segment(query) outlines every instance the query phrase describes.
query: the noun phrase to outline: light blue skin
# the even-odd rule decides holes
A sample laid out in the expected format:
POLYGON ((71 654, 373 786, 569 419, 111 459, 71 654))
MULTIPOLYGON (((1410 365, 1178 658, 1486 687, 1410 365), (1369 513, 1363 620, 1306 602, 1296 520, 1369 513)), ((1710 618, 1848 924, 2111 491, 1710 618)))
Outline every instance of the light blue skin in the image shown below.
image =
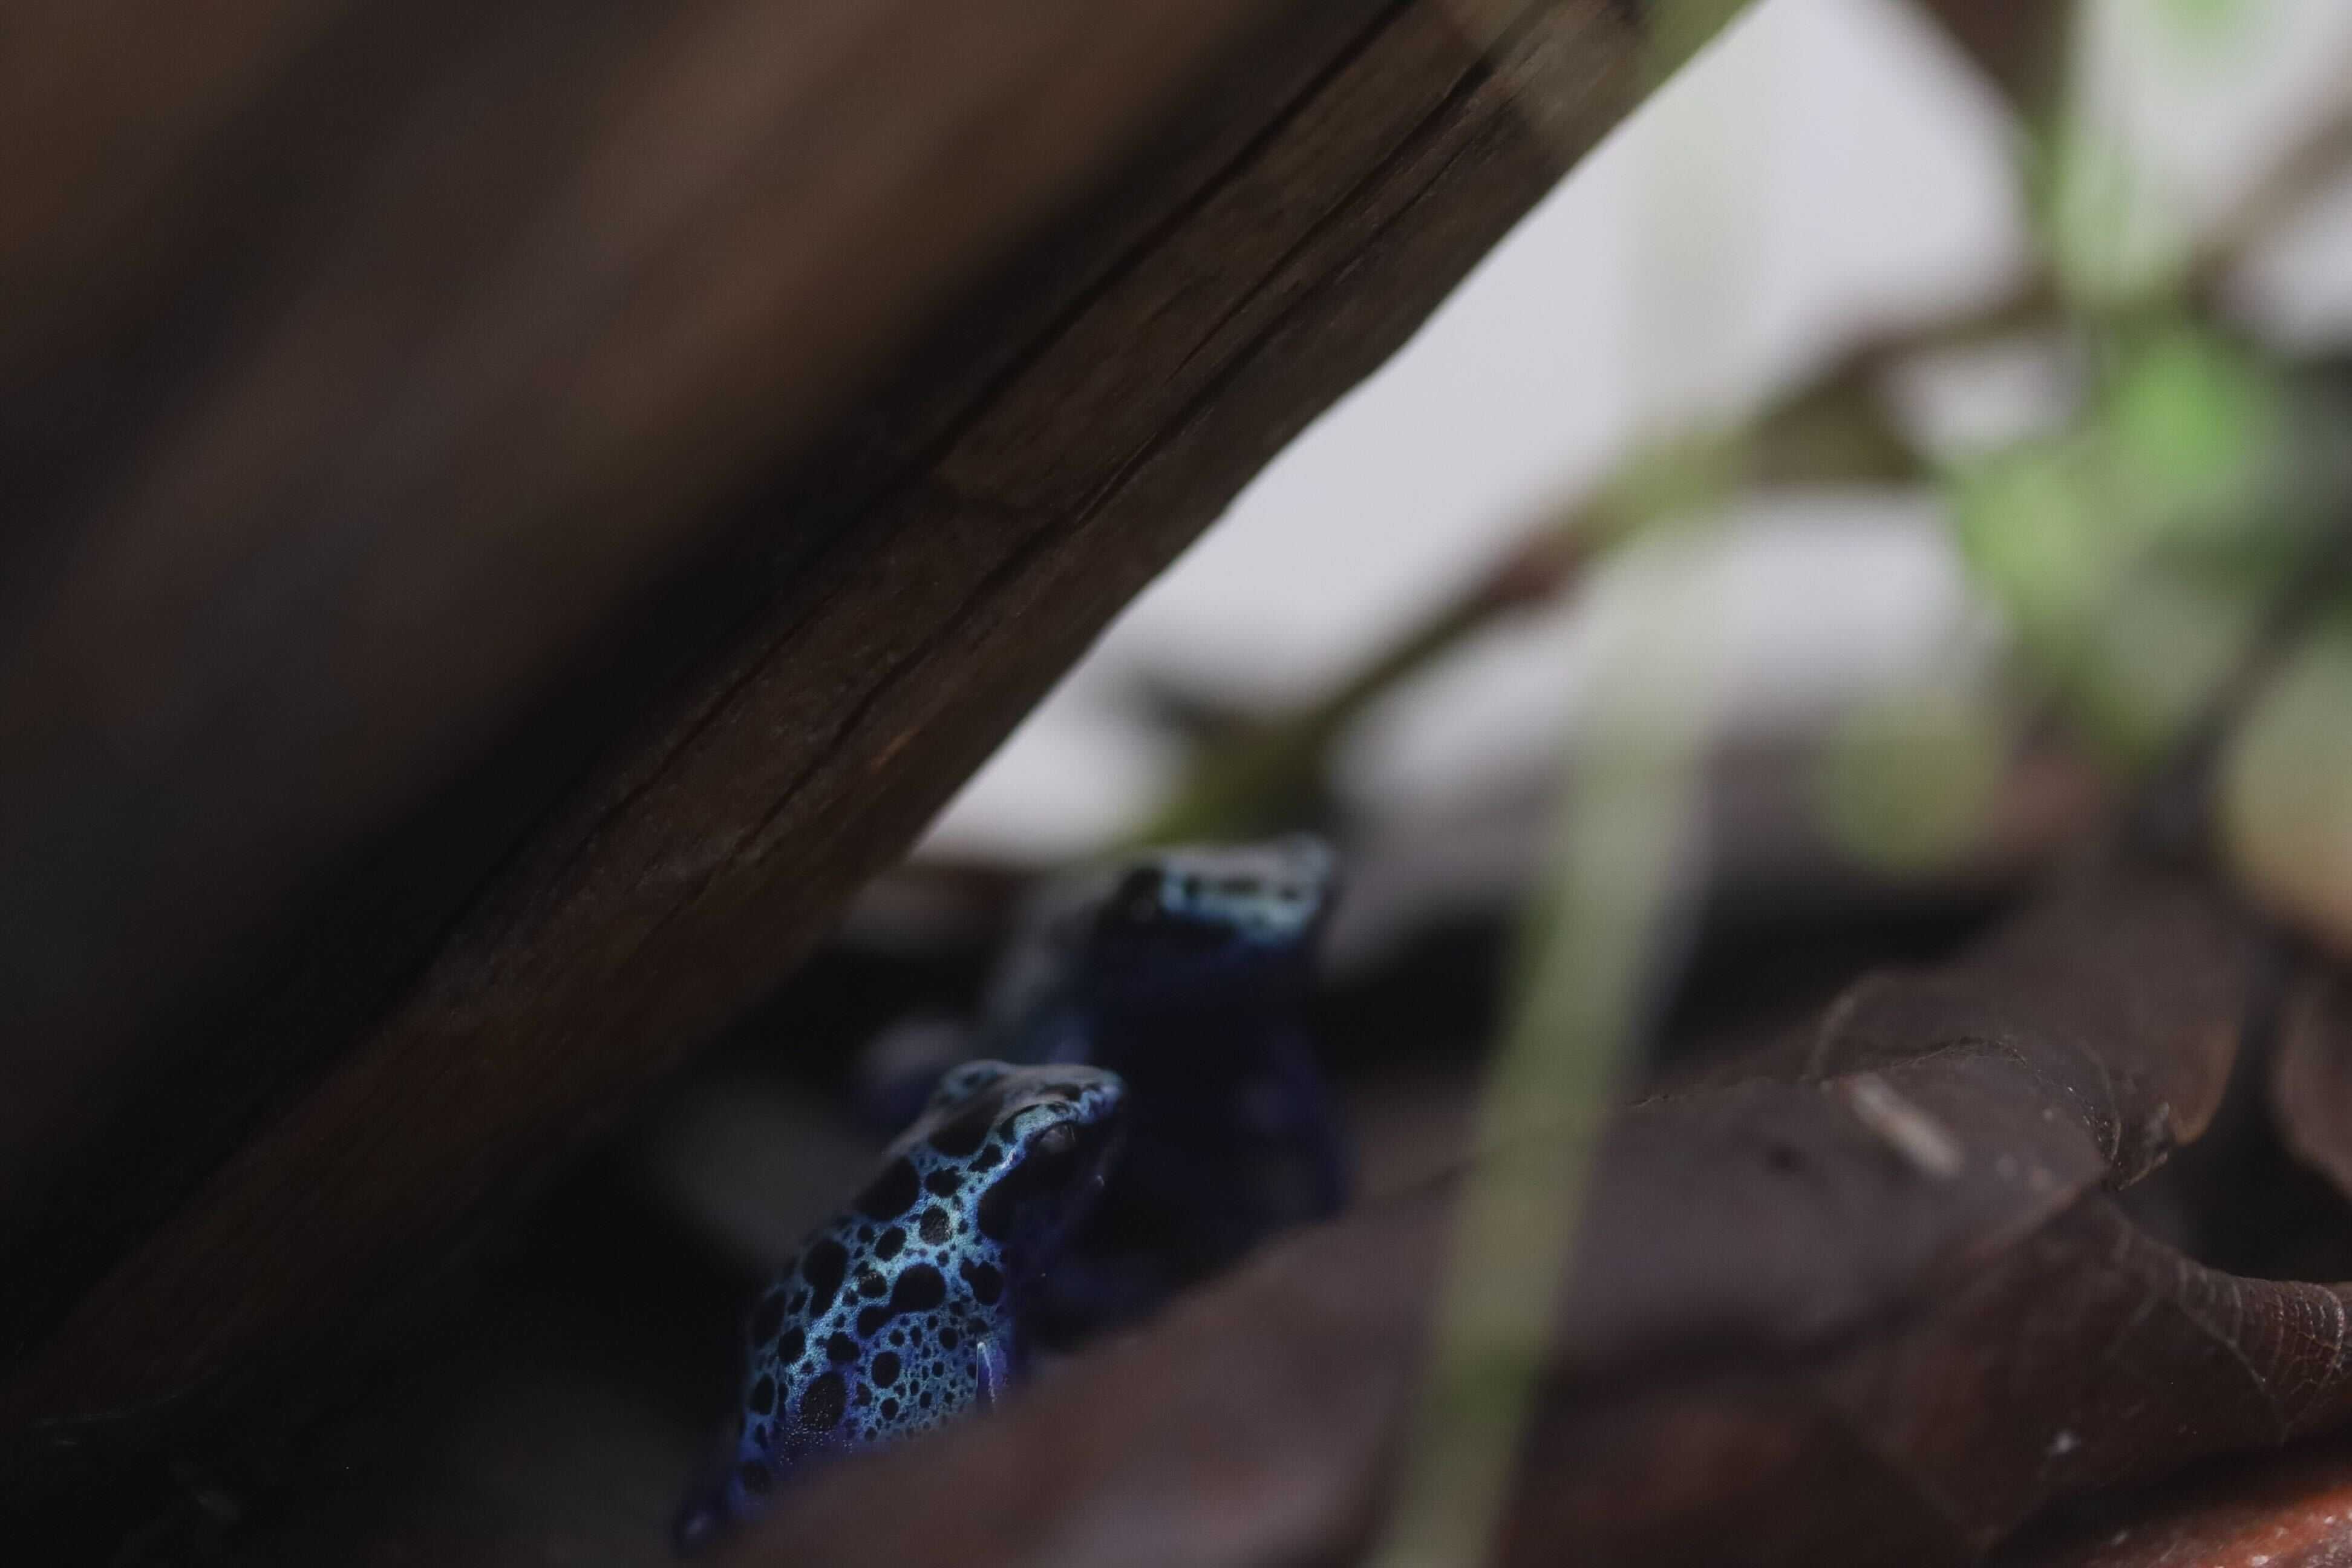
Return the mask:
MULTIPOLYGON (((1229 1266, 1268 1235, 1335 1214, 1348 1198, 1350 1163, 1338 1113, 1316 1062, 1305 1018, 1318 942, 1336 889, 1336 858, 1320 839, 1300 836, 1245 846, 1160 848, 1053 881, 1030 903, 992 982, 971 1049, 983 1056, 1032 1063, 1084 1063, 1118 1072, 1129 1089, 1129 1139, 1099 1215, 1041 1288, 1032 1326, 1057 1348, 1150 1314, 1172 1292, 1229 1266)), ((910 1115, 942 1059, 897 1048, 919 1043, 929 1052, 952 1052, 952 1035, 929 1025, 920 1042, 893 1034, 873 1047, 866 1112, 886 1126, 910 1115)))
POLYGON ((1147 852, 1055 883, 1033 906, 992 984, 983 1015, 981 1054, 1018 1061, 1095 1061, 1094 1017, 1105 1008, 1146 1007, 1163 1002, 1232 1015, 1292 1001, 1307 984, 1314 947, 1335 892, 1337 858, 1321 838, 1298 835, 1254 845, 1173 847, 1147 852))
POLYGON ((1129 893, 1146 888, 1161 918, 1181 920, 1221 930, 1245 945, 1264 951, 1289 951, 1322 916, 1334 887, 1337 862, 1329 847, 1318 837, 1298 835, 1257 844, 1171 847, 1141 858, 1120 880, 1129 893), (1139 868, 1150 873, 1148 883, 1136 879, 1139 868))
POLYGON ((1114 1072, 1078 1065, 1026 1066, 981 1060, 956 1067, 940 1081, 923 1115, 887 1152, 881 1173, 833 1221, 814 1231, 756 1302, 747 1321, 746 1372, 730 1464, 690 1492, 673 1529, 680 1551, 699 1550, 760 1510, 767 1497, 806 1464, 887 1444, 994 1402, 1026 1366, 1031 1294, 1091 1208, 1119 1144, 1126 1089, 1114 1072))
POLYGON ((1260 844, 1228 847, 1182 847, 1156 851, 1129 863, 1086 928, 1071 976, 1073 988, 1095 1011, 1169 1006, 1236 1014, 1251 1007, 1283 1007, 1299 1001, 1309 981, 1313 950, 1336 889, 1336 858, 1320 838, 1296 836, 1260 844))

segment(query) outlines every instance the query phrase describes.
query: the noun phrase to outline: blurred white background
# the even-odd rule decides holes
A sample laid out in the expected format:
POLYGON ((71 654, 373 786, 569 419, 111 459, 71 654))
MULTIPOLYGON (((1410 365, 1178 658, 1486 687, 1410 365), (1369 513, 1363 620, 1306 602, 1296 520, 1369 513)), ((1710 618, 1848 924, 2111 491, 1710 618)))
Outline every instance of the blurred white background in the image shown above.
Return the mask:
MULTIPOLYGON (((1172 783, 1174 743, 1139 714, 1133 695, 1145 676, 1247 710, 1302 701, 1340 679, 1402 626, 1458 593, 1546 510, 1595 484, 1643 434, 1741 411, 1864 335, 2001 295, 2025 266, 2032 230, 2016 174, 2020 141, 1992 89, 1902 0, 1768 0, 1728 32, 1530 214, 1391 363, 1311 427, 1239 497, 1226 517, 1129 609, 940 816, 923 852, 1034 862, 1082 854, 1139 821, 1172 783)), ((1732 681, 1724 710, 1742 725, 1783 722, 1895 681, 1948 655, 1978 616, 1930 504, 1842 493, 1753 507, 1721 545, 1709 622, 1732 681)), ((2211 215, 2351 87, 2352 5, 2343 0, 2107 0, 2085 12, 2102 68, 2080 90, 2185 230, 2211 215)), ((1553 763, 1578 718, 1594 640, 1658 604, 1656 577, 1633 559, 1544 611, 1498 626, 1379 705, 1345 745, 1342 794, 1372 811, 1461 804, 1553 763)), ((2352 335, 2352 187, 2248 260, 2230 289, 2239 313, 2264 331, 2305 342, 2352 335)), ((2031 364, 1990 367, 1922 405, 1950 432, 2032 422, 2057 394, 2031 364)))

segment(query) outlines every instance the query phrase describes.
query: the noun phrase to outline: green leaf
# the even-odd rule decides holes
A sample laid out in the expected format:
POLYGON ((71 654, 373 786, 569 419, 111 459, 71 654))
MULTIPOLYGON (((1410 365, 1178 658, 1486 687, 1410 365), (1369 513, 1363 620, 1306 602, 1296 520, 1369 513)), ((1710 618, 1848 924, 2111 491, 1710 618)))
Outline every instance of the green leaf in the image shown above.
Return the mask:
POLYGON ((2212 334, 2183 324, 2162 331, 2128 356, 2106 405, 2105 432, 2124 483, 2128 515, 2158 538, 2210 540, 2244 535, 2256 525, 2250 510, 2259 504, 2277 470, 2284 426, 2283 393, 2263 368, 2212 334))
POLYGON ((2158 0, 2156 10, 2160 19, 2170 27, 2178 42, 2206 49, 2233 35, 2244 36, 2261 7, 2248 0, 2158 0))
POLYGON ((2314 637, 2261 695, 2229 748, 2221 780, 2221 813, 2223 838, 2242 882, 2261 901, 2345 951, 2352 951, 2352 615, 2341 615, 2314 637))
POLYGON ((1882 697, 1848 714, 1832 732, 1817 763, 1814 796, 1825 828, 1834 842, 1861 859, 1893 871, 1916 871, 1950 863, 1979 840, 1987 826, 2011 743, 2002 714, 1979 692, 1930 687, 1882 697))
POLYGON ((2062 123, 2044 162, 2039 213, 2043 241, 2054 276, 2065 296, 2082 305, 2108 312, 2143 308, 2177 290, 2192 256, 2189 235, 2137 162, 2116 139, 2098 131, 2078 116, 2062 123))
POLYGON ((2258 635, 2265 600, 2254 584, 2149 563, 2121 575, 2095 614, 2086 616, 2057 674, 2058 687, 2080 729, 2115 763, 2129 768, 2158 761, 2206 710, 2258 635))
POLYGON ((2084 447, 2078 442, 2063 441, 2037 446, 1976 464, 1959 477, 1957 521, 1963 552, 1970 570, 2009 614, 2018 631, 2031 643, 2061 642, 2101 598, 2117 568, 2100 521, 2102 497, 2084 447))

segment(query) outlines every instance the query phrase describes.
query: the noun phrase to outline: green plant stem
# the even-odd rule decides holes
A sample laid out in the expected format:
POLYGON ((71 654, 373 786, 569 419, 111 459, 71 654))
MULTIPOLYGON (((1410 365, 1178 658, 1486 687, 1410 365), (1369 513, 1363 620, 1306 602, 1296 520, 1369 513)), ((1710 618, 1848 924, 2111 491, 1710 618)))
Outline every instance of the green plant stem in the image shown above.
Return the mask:
POLYGON ((1486 1152, 1467 1179, 1389 1534, 1371 1561, 1381 1568, 1462 1568, 1483 1560, 1502 1514, 1570 1249, 1593 1146, 1654 981, 1659 933, 1672 909, 1695 813, 1701 745, 1713 703, 1713 648, 1691 629, 1705 625, 1706 575, 1700 574, 1603 668, 1602 690, 1617 697, 1585 731, 1563 804, 1543 899, 1525 930, 1517 1005, 1482 1102, 1477 1145, 1486 1152))

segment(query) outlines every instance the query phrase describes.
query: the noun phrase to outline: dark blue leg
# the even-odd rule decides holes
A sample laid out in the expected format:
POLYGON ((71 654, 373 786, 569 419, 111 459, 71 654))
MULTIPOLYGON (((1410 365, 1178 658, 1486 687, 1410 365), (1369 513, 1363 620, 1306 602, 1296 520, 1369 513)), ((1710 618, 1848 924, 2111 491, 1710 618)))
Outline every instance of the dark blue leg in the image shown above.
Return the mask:
POLYGON ((1165 1263, 1139 1253, 1065 1255, 1046 1277, 1033 1287, 1029 1310, 1044 1342, 1062 1349, 1107 1329, 1135 1323, 1151 1315, 1167 1299, 1175 1284, 1165 1263))
POLYGON ((1317 1217, 1329 1217, 1346 1205, 1352 1185, 1352 1161, 1333 1100, 1302 1032, 1286 1029, 1274 1042, 1271 1053, 1280 1089, 1286 1131, 1312 1163, 1318 1203, 1317 1217))

